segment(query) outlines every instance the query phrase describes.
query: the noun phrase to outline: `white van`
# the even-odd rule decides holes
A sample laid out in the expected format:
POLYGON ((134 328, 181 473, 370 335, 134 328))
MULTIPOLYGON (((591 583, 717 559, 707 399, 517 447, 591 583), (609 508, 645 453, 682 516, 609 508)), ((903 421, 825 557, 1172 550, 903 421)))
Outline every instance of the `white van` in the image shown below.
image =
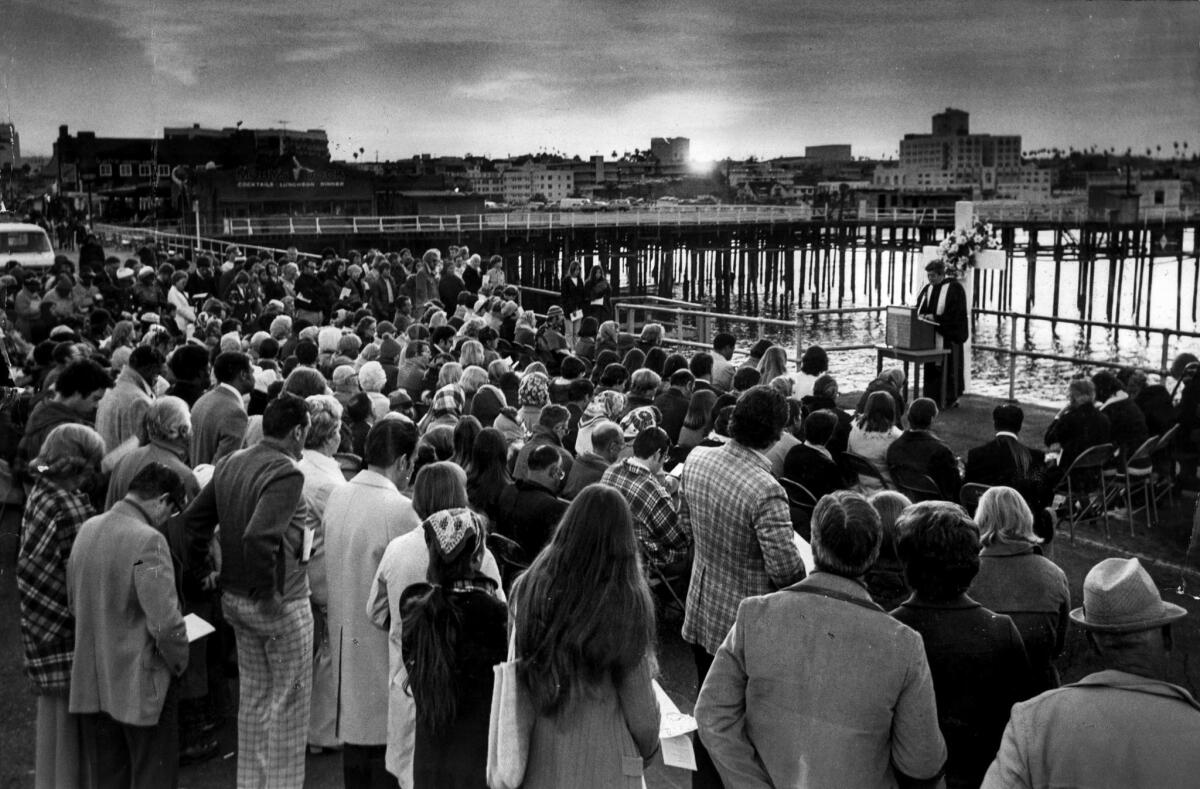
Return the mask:
POLYGON ((25 269, 49 269, 53 266, 55 257, 50 240, 45 230, 35 224, 15 223, 0 223, 0 269, 10 261, 15 260, 25 269))

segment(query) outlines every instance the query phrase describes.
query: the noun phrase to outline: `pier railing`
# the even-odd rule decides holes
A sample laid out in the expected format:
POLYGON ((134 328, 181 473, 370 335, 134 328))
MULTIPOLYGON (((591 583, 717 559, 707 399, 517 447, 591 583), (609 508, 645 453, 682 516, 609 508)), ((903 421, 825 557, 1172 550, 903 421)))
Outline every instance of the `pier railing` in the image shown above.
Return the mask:
MULTIPOLYGON (((627 227, 661 228, 724 225, 749 225, 804 222, 853 222, 952 228, 955 220, 954 208, 813 207, 801 205, 722 205, 642 208, 626 211, 517 211, 470 214, 382 216, 296 216, 224 218, 222 232, 228 237, 316 235, 458 234, 493 231, 508 232, 584 228, 627 227)), ((1021 224, 1040 223, 1079 227, 1092 218, 1086 205, 991 204, 986 206, 986 216, 995 224, 1021 224)), ((1192 209, 1173 209, 1147 213, 1142 220, 1186 220, 1197 215, 1192 209)))
MULTIPOLYGON (((807 346, 802 341, 805 319, 827 315, 845 316, 855 314, 884 312, 887 306, 796 310, 796 320, 776 319, 709 311, 700 305, 663 299, 648 298, 644 301, 623 301, 614 305, 618 323, 633 334, 639 323, 654 322, 663 324, 666 339, 673 344, 700 349, 711 349, 717 321, 756 326, 756 339, 776 339, 790 331, 796 339, 794 355, 789 354, 789 361, 797 365, 807 346)), ((1160 366, 1146 371, 1163 379, 1168 375, 1171 359, 1170 337, 1200 340, 1200 331, 1086 320, 986 309, 974 309, 975 317, 986 316, 1009 320, 1010 346, 1004 347, 976 342, 971 344, 972 350, 1007 355, 1009 399, 1016 400, 1017 358, 1063 362, 1082 368, 1121 369, 1132 365, 1122 362, 1018 348, 1018 325, 1024 320, 1027 329, 1030 322, 1037 321, 1081 326, 1088 330, 1129 331, 1162 336, 1160 366)), ((875 349, 877 344, 821 345, 828 354, 875 349)))

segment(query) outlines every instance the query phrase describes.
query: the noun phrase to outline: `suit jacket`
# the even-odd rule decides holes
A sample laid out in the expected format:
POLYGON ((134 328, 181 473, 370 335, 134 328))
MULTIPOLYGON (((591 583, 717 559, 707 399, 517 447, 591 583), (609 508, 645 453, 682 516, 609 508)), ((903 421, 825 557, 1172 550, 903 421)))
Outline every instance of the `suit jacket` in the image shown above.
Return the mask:
POLYGON ((364 470, 343 486, 333 489, 326 502, 323 523, 325 535, 325 566, 328 585, 329 615, 328 626, 334 666, 340 668, 338 682, 337 737, 345 742, 362 745, 381 745, 387 742, 389 654, 387 633, 374 626, 368 617, 368 592, 386 548, 392 540, 420 527, 420 522, 408 498, 399 492, 391 481, 371 470, 364 470))
POLYGON ((1134 453, 1149 436, 1148 428, 1144 414, 1134 401, 1126 396, 1121 396, 1120 399, 1106 401, 1099 409, 1100 413, 1108 418, 1110 425, 1110 439, 1121 451, 1126 459, 1134 453))
POLYGON ((240 397, 225 387, 218 385, 200 397, 192 408, 192 429, 190 459, 191 465, 211 464, 241 448, 245 435, 248 422, 248 416, 240 397))
POLYGON ((963 483, 977 483, 989 485, 1004 485, 1018 490, 1035 512, 1050 503, 1044 479, 1045 463, 1045 453, 1041 450, 1028 447, 1012 437, 999 435, 992 440, 968 451, 963 483), (1017 460, 1018 454, 1029 453, 1029 467, 1023 471, 1017 460))
POLYGON ((997 754, 984 779, 983 788, 1074 786, 1181 787, 1194 786, 1200 770, 1200 705, 1185 689, 1169 683, 1115 670, 1104 670, 1090 675, 1077 682, 1014 706, 997 754))
POLYGON ((888 448, 886 458, 889 467, 903 467, 928 476, 937 484, 943 499, 954 502, 958 501, 961 480, 958 470, 956 457, 948 446, 934 434, 926 430, 916 430, 910 429, 903 432, 888 448))
POLYGON ((801 443, 790 450, 785 458, 782 477, 803 484, 819 501, 821 497, 845 486, 841 472, 836 462, 805 443, 801 443))
POLYGON ((75 621, 75 649, 71 675, 69 708, 72 713, 106 713, 120 723, 136 726, 157 725, 172 676, 181 676, 188 663, 188 641, 177 594, 171 558, 165 537, 147 521, 139 507, 122 500, 108 512, 85 522, 77 535, 67 565, 68 599, 75 621))

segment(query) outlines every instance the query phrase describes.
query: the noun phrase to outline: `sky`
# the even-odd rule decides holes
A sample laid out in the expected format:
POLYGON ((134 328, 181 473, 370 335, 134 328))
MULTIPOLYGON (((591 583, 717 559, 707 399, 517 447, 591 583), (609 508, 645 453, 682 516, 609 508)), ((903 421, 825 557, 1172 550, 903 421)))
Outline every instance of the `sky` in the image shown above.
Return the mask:
POLYGON ((159 136, 165 126, 324 128, 336 160, 361 149, 366 160, 406 158, 415 154, 504 156, 544 150, 584 156, 648 148, 651 136, 689 136, 694 160, 801 155, 805 145, 851 143, 856 156, 895 157, 903 134, 929 132, 931 114, 951 106, 970 112, 972 132, 1023 135, 1023 148, 1109 147, 1135 150, 1187 140, 1191 151, 1200 150, 1200 2, 821 0, 587 0, 0 0, 0 71, 5 92, 0 111, 17 125, 24 155, 49 154, 60 124, 113 137, 159 136))

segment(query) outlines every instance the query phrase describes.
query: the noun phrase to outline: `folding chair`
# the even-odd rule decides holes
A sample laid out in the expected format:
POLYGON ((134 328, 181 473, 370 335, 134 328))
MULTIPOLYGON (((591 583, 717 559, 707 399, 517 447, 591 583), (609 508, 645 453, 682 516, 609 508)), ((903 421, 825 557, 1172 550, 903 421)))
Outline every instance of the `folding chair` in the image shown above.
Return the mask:
POLYGON ((1122 458, 1113 481, 1124 486, 1125 505, 1129 513, 1131 537, 1134 533, 1133 488, 1138 488, 1142 495, 1148 527, 1156 526, 1158 521, 1154 482, 1154 470, 1152 460, 1153 453, 1160 441, 1160 437, 1155 436, 1148 439, 1127 459, 1122 458))
POLYGON ((961 488, 959 497, 960 503, 973 518, 978 506, 979 500, 985 491, 991 486, 980 483, 966 483, 961 488))
POLYGON ((788 497, 792 523, 794 530, 807 540, 811 540, 811 518, 817 501, 815 495, 799 482, 785 478, 778 479, 788 497))
POLYGON ((1111 539, 1108 515, 1109 496, 1107 482, 1103 470, 1114 454, 1114 448, 1111 442, 1090 447, 1080 453, 1057 484, 1054 493, 1066 495, 1065 505, 1070 537, 1074 541, 1075 525, 1080 521, 1103 519, 1106 539, 1111 539))
POLYGON ((1155 477, 1154 486, 1154 492, 1156 503, 1166 495, 1170 506, 1174 507, 1174 486, 1176 481, 1175 458, 1174 446, 1179 427, 1178 423, 1166 431, 1159 439, 1151 454, 1155 477))
POLYGON ((928 476, 905 466, 890 466, 890 472, 894 483, 897 489, 915 503, 926 501, 938 501, 944 498, 937 484, 928 476))
POLYGON ((895 487, 889 483, 875 464, 865 457, 845 450, 841 455, 840 466, 848 479, 855 479, 856 483, 864 477, 877 480, 882 489, 889 489, 895 487))
POLYGON ((681 619, 686 613, 686 606, 684 601, 676 590, 675 584, 688 577, 684 575, 667 576, 660 567, 650 562, 646 562, 649 577, 648 582, 651 591, 662 604, 664 609, 676 612, 681 619))

